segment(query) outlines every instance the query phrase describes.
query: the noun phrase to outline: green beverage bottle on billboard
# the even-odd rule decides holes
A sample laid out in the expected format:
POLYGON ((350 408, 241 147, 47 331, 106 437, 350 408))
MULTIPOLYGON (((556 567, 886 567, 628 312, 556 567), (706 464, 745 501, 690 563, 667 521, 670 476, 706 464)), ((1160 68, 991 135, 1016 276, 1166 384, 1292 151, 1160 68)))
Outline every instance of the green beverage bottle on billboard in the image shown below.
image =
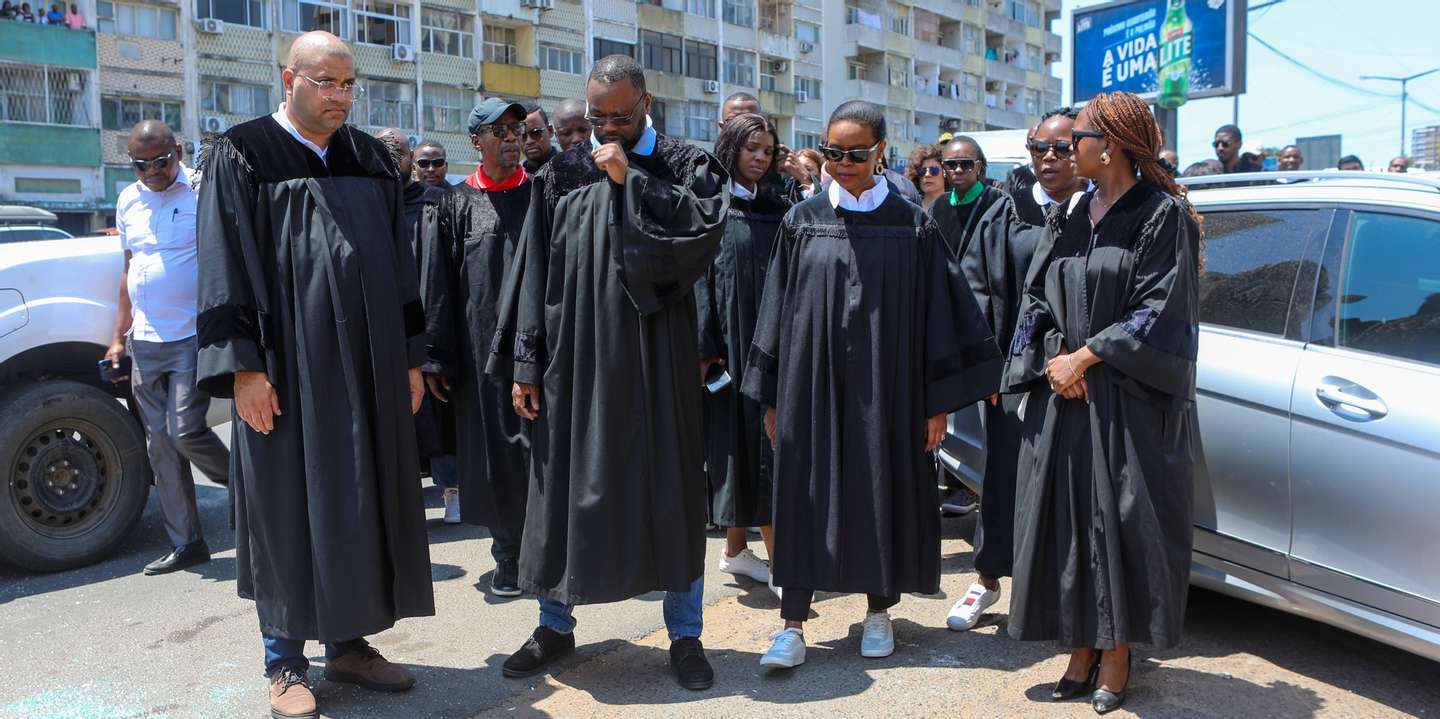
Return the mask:
POLYGON ((1159 92, 1157 103, 1160 108, 1171 109, 1177 108, 1187 102, 1193 42, 1193 29, 1185 8, 1186 0, 1168 0, 1168 9, 1160 31, 1158 75, 1159 92))

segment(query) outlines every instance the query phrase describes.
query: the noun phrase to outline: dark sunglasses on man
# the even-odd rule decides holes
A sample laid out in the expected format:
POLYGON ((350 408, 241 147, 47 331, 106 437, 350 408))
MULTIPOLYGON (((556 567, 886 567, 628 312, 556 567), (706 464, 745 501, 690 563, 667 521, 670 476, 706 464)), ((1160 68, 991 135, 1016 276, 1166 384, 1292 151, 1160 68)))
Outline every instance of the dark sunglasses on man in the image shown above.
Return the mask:
POLYGON ((523 133, 525 137, 531 140, 539 140, 543 138, 546 128, 542 126, 542 127, 527 128, 523 133))
POLYGON ((1215 149, 1226 148, 1230 147, 1231 144, 1228 140, 1217 139, 1213 141, 1212 145, 1215 149))
POLYGON ((443 168, 448 162, 444 159, 419 159, 414 161, 414 164, 421 169, 425 170, 443 168))
POLYGON ((864 163, 868 161, 871 155, 878 147, 879 143, 869 148, 842 149, 822 144, 818 149, 826 160, 832 162, 843 162, 847 157, 854 163, 864 163))
POLYGON ((495 123, 480 129, 489 131, 492 136, 498 139, 503 139, 512 134, 518 137, 523 137, 526 131, 526 129, 523 123, 495 123))
POLYGON ((1062 140, 1051 142, 1036 140, 1031 140, 1027 145, 1030 153, 1035 157, 1043 157, 1048 153, 1053 151, 1057 157, 1063 159, 1068 157, 1074 152, 1074 144, 1072 141, 1062 140))
POLYGON ((149 159, 138 160, 132 157, 130 158, 130 162, 136 173, 144 173, 149 172, 152 168, 158 170, 163 170, 167 168, 174 155, 174 151, 149 159))
POLYGON ((946 170, 953 172, 957 170, 964 172, 969 172, 975 170, 978 160, 967 158, 951 158, 941 161, 946 170))

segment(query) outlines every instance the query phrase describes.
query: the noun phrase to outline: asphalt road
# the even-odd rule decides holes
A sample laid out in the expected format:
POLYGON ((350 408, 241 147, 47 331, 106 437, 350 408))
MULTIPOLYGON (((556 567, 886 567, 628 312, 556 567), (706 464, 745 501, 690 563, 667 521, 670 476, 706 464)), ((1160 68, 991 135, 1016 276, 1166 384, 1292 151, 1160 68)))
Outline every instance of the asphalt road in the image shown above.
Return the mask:
MULTIPOLYGON (((964 635, 944 629, 945 610, 973 579, 969 543, 973 517, 946 520, 942 595, 905 597, 893 612, 898 650, 889 658, 868 661, 857 656, 864 597, 821 594, 807 628, 809 661, 791 672, 768 673, 757 662, 778 622, 778 602, 767 589, 713 570, 722 541, 711 538, 704 639, 718 679, 707 693, 681 690, 669 674, 659 595, 577 610, 579 651, 549 676, 516 681, 502 678, 498 666, 526 637, 537 620, 533 599, 499 601, 484 592, 493 566, 484 529, 440 524, 440 491, 426 484, 437 617, 406 620, 371 640, 387 657, 412 667, 421 683, 405 695, 383 695, 317 681, 325 715, 347 719, 433 717, 715 717, 1093 716, 1085 703, 1054 705, 1043 698, 1064 667, 1064 655, 1051 644, 1018 644, 1003 633, 1005 599, 981 627, 964 635)), ((91 719, 137 717, 268 717, 256 617, 251 604, 235 597, 233 537, 227 527, 225 489, 205 484, 198 491, 214 559, 207 565, 164 577, 143 577, 140 567, 168 551, 153 497, 142 523, 114 558, 92 567, 49 576, 0 569, 0 717, 91 719)), ((1175 651, 1151 652, 1138 647, 1128 712, 1146 717, 1430 716, 1440 711, 1440 665, 1320 624, 1196 589, 1191 594, 1185 643, 1175 651)), ((317 680, 323 651, 311 644, 317 680)))

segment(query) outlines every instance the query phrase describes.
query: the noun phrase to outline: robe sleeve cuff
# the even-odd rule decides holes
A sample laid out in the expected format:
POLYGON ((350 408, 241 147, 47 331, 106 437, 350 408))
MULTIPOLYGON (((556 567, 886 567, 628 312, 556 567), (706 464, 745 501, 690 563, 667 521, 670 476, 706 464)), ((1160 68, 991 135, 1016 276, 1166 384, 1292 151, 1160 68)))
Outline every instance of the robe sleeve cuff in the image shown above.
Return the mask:
POLYGON ((1045 366, 1049 359, 1059 354, 1063 343, 1063 337, 1059 332, 1052 328, 1037 337, 1038 332, 1032 332, 1033 340, 1022 345, 1017 342, 1012 344, 1012 352, 1006 364, 1004 375, 1000 384, 1001 393, 1010 394, 1027 392, 1035 382, 1043 380, 1045 373, 1045 366))
POLYGON ((955 411, 996 393, 999 387, 1004 367, 1004 360, 992 338, 969 348, 961 353, 965 361, 947 363, 927 381, 925 414, 926 418, 955 411))
POLYGON ((197 386, 209 396, 219 399, 234 399, 234 373, 245 371, 265 371, 266 367, 258 347, 253 341, 242 338, 226 338, 200 347, 197 358, 197 386))
POLYGON ((407 341, 407 352, 408 368, 419 368, 424 366, 427 361, 426 344, 424 333, 420 335, 411 337, 407 341))
POLYGON ((1135 337, 1122 326, 1117 324, 1107 328, 1087 341, 1086 346, 1110 368, 1152 388, 1173 396, 1193 399, 1195 391, 1195 362, 1188 358, 1162 351, 1135 337))
POLYGON ((778 363, 775 357, 753 345, 747 361, 748 366, 745 372, 745 377, 740 391, 766 407, 777 407, 777 375, 778 363))

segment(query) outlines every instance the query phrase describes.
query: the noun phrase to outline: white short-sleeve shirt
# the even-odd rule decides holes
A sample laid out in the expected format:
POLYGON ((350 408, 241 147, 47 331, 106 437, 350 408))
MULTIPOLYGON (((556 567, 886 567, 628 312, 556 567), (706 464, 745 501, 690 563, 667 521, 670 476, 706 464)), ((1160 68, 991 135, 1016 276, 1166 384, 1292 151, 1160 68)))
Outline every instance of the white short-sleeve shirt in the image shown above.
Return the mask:
POLYGON ((122 248, 132 254, 127 275, 127 287, 132 306, 131 337, 137 341, 170 342, 189 338, 196 333, 198 271, 196 240, 197 193, 192 171, 182 164, 175 183, 162 192, 151 191, 138 181, 126 187, 116 200, 116 224, 122 248))

